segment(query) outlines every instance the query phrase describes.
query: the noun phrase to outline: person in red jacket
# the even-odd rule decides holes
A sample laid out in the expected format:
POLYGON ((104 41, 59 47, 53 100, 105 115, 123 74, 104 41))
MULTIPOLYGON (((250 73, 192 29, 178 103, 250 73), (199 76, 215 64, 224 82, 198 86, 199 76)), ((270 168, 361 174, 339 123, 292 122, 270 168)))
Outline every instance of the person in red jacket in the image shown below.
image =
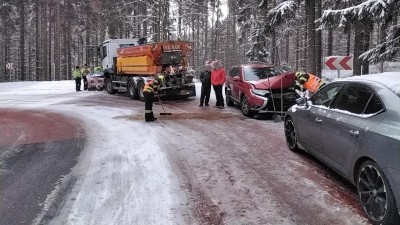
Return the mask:
POLYGON ((223 88, 223 84, 225 83, 226 75, 225 71, 220 62, 221 61, 213 61, 211 64, 212 69, 211 76, 211 83, 213 86, 213 87, 216 97, 217 102, 215 107, 222 109, 224 108, 224 100, 222 92, 223 88))

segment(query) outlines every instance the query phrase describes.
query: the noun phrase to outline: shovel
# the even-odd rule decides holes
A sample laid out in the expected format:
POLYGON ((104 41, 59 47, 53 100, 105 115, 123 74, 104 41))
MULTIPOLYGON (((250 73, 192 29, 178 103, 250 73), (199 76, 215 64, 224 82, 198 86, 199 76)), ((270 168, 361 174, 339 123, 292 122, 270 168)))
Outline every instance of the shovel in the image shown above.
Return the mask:
MULTIPOLYGON (((273 105, 274 115, 273 114, 272 118, 274 121, 275 122, 282 122, 282 119, 280 115, 277 115, 276 110, 275 103, 273 95, 271 86, 268 73, 266 74, 267 76, 269 88, 269 92, 270 90, 273 105)), ((281 101, 283 100, 282 98, 281 101)))
POLYGON ((172 113, 167 113, 164 108, 163 105, 162 100, 161 102, 160 98, 158 94, 157 96, 159 100, 159 102, 164 112, 160 113, 160 115, 172 115, 172 113))

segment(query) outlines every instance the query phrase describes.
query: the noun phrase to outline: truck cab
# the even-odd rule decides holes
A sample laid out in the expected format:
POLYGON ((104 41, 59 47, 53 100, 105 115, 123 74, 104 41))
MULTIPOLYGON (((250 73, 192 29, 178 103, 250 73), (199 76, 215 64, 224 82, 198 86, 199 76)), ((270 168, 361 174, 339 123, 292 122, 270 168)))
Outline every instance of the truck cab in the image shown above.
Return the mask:
POLYGON ((102 45, 100 49, 100 57, 102 60, 102 66, 103 70, 111 73, 115 72, 113 70, 115 67, 115 60, 114 60, 117 56, 117 49, 120 48, 131 46, 138 46, 141 39, 137 38, 135 39, 113 39, 105 40, 102 45))

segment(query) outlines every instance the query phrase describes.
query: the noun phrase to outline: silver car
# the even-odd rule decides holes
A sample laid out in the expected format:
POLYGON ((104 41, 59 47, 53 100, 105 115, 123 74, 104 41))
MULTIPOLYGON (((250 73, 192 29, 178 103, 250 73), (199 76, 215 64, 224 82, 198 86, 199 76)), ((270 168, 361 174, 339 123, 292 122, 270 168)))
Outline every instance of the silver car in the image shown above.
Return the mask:
POLYGON ((384 73, 374 75, 356 76, 336 81, 326 85, 309 99, 303 98, 298 99, 296 104, 289 109, 285 117, 284 127, 287 144, 290 150, 295 151, 302 149, 315 156, 331 168, 347 179, 357 187, 357 194, 360 202, 367 216, 373 224, 400 224, 399 210, 400 206, 400 73, 384 73))

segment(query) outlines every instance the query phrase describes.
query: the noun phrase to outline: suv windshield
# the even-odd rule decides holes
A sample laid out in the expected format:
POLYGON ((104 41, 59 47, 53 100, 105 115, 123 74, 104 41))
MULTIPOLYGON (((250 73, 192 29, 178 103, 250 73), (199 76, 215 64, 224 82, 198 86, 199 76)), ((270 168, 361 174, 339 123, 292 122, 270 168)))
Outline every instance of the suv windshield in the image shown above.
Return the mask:
POLYGON ((282 71, 279 69, 275 67, 255 67, 245 66, 244 69, 244 79, 250 81, 257 81, 262 79, 266 79, 270 77, 276 76, 282 74, 282 71))

